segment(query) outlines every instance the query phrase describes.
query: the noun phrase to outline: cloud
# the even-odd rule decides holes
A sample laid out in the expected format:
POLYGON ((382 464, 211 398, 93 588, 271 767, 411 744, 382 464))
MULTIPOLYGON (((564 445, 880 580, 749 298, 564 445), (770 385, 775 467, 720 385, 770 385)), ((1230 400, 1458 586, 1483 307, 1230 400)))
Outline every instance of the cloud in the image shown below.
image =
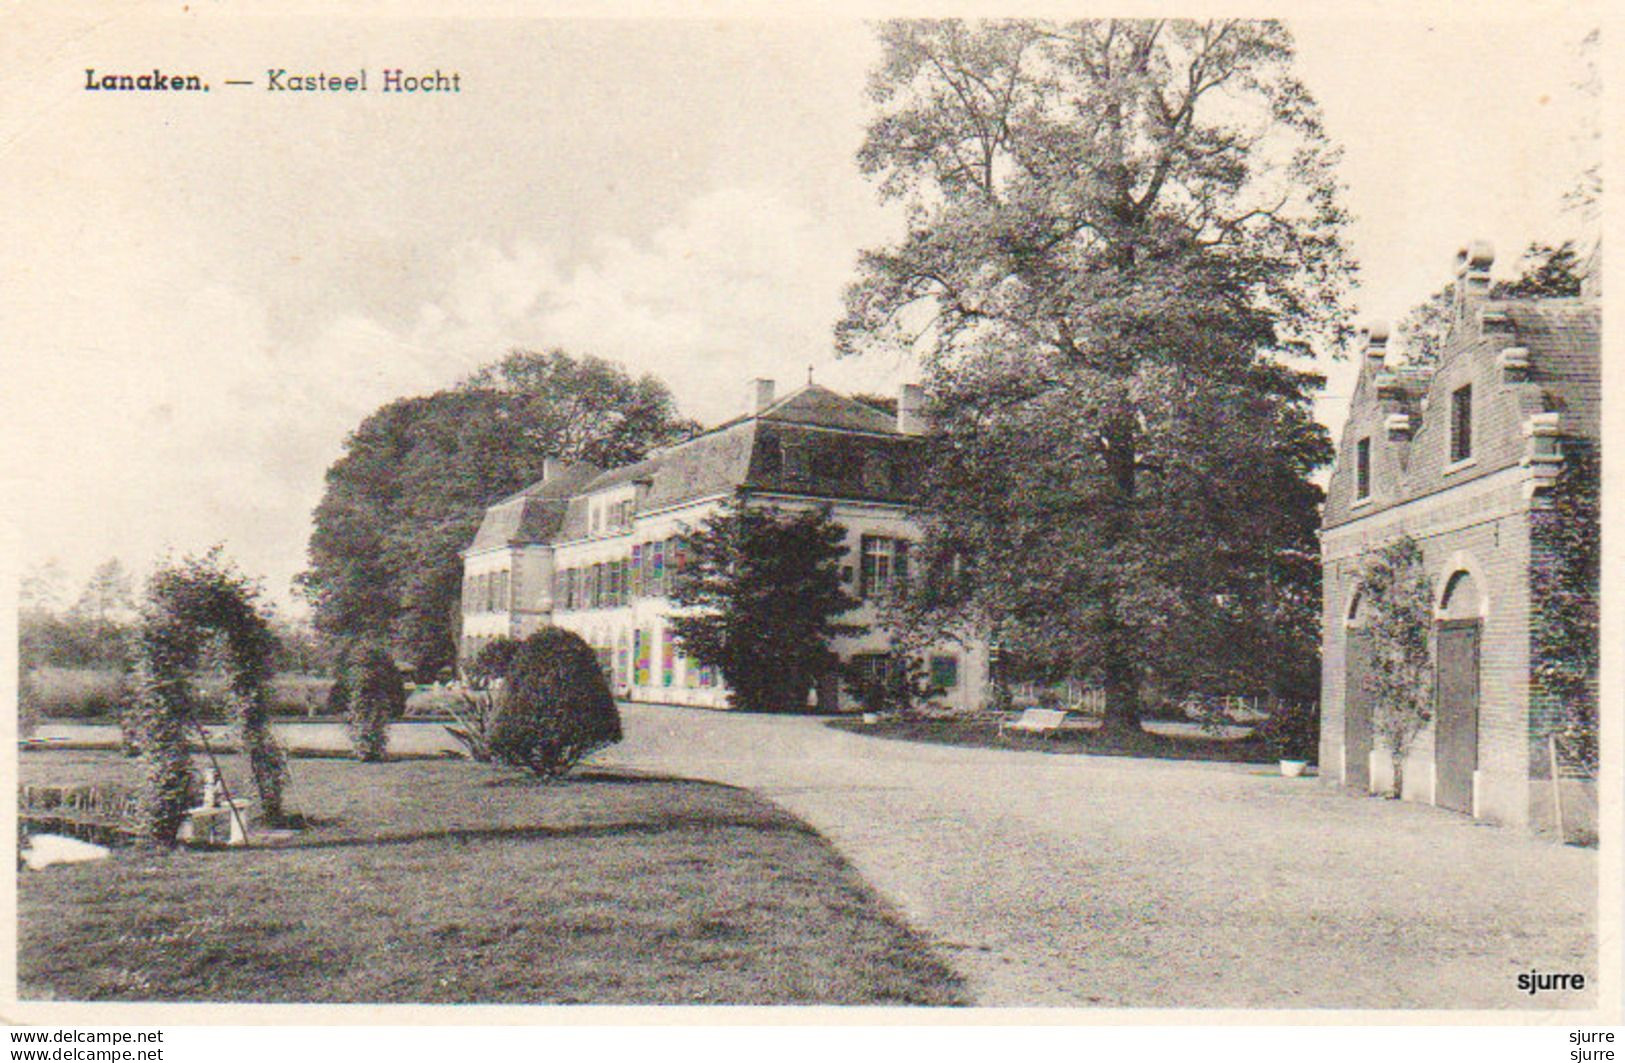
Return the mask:
POLYGON ((198 551, 219 540, 279 598, 302 565, 311 511, 321 496, 324 470, 341 454, 344 437, 376 408, 400 396, 432 393, 516 347, 597 354, 668 382, 685 413, 710 423, 738 412, 747 378, 773 376, 788 390, 814 365, 821 382, 851 390, 891 390, 906 366, 833 362, 830 337, 854 253, 849 243, 809 211, 761 189, 727 188, 696 197, 667 225, 641 239, 603 238, 569 264, 560 250, 532 240, 467 243, 451 252, 441 293, 395 322, 346 311, 298 342, 276 336, 267 299, 205 278, 179 255, 155 267, 137 251, 80 259, 59 304, 33 308, 9 328, 6 348, 50 353, 22 360, 15 378, 11 464, 19 489, 16 516, 28 558, 60 557, 75 574, 112 555, 137 568, 166 548, 198 551))
POLYGON ((449 368, 465 371, 514 347, 561 347, 579 354, 597 354, 667 381, 685 412, 709 422, 735 413, 747 378, 773 375, 788 384, 803 378, 809 365, 818 367, 819 379, 834 386, 888 387, 899 366, 833 362, 831 334, 855 254, 849 242, 805 209, 758 189, 724 188, 692 200, 676 219, 644 240, 602 239, 582 262, 568 268, 553 250, 524 240, 508 248, 474 243, 456 253, 457 270, 444 298, 424 306, 397 342, 411 351, 440 353, 449 368))

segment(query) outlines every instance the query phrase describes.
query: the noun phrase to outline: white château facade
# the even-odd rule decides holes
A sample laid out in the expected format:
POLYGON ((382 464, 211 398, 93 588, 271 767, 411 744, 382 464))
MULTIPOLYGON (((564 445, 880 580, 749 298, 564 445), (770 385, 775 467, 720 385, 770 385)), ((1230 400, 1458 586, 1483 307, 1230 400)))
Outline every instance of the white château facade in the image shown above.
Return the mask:
MULTIPOLYGON (((633 465, 610 470, 548 460, 542 480, 491 506, 464 557, 461 654, 468 658, 496 637, 521 638, 550 623, 574 631, 594 648, 617 696, 640 701, 725 708, 728 693, 719 676, 680 651, 668 620, 676 608, 666 596, 673 571, 682 564, 678 540, 730 498, 787 509, 822 505, 847 532, 848 559, 841 570, 848 592, 865 603, 843 619, 869 627, 863 635, 837 639, 832 647, 842 660, 882 667, 891 642, 877 623, 877 602, 909 576, 910 545, 921 533, 909 513, 924 429, 919 388, 903 387, 896 417, 813 384, 775 401, 773 381, 755 380, 748 391, 749 412, 633 465)), ((989 669, 986 642, 969 639, 933 647, 922 655, 935 684, 944 691, 937 702, 960 710, 981 707, 989 669)), ((825 712, 856 707, 833 676, 820 683, 817 702, 825 712)))

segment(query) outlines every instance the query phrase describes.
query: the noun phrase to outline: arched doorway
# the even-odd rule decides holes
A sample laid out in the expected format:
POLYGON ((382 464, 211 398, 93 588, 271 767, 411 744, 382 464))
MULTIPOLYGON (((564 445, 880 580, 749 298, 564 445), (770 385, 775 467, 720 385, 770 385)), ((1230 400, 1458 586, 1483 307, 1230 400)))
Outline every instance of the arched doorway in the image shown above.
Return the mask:
POLYGON ((1373 700, 1366 683, 1371 665, 1371 643, 1365 623, 1365 601, 1361 590, 1356 587, 1344 616, 1345 656, 1343 763, 1342 783, 1365 792, 1370 790, 1370 757, 1372 750, 1373 700))
POLYGON ((1436 805, 1473 814, 1474 776, 1478 763, 1479 680, 1481 627, 1484 603, 1481 589, 1471 571, 1457 570, 1446 581, 1437 611, 1435 652, 1436 672, 1435 737, 1436 805))

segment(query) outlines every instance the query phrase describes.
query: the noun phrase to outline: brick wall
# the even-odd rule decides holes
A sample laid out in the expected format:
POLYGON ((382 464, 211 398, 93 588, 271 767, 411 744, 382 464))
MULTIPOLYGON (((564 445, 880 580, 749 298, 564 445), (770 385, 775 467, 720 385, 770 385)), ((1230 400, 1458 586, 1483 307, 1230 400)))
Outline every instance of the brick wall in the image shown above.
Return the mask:
MULTIPOLYGON (((1347 629, 1346 614, 1356 588, 1361 556, 1406 532, 1418 541, 1437 600, 1447 581, 1457 570, 1470 572, 1479 591, 1481 620, 1477 810, 1485 819, 1520 824, 1528 821, 1529 596, 1527 574, 1530 555, 1528 510, 1522 470, 1514 468, 1370 516, 1324 533, 1325 583, 1321 760, 1324 777, 1337 784, 1342 781, 1347 629)), ((1434 800, 1432 727, 1418 739, 1407 765, 1406 799, 1434 800)), ((1388 780, 1384 755, 1378 752, 1374 786, 1388 780)))

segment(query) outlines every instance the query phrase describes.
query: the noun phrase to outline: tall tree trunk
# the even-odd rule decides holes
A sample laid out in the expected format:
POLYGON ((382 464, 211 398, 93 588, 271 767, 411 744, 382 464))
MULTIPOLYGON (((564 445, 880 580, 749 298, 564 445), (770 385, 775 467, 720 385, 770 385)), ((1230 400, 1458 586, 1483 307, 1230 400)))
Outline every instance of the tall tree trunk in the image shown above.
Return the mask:
POLYGON ((1107 658, 1103 663, 1105 703, 1103 714, 1103 726, 1107 731, 1134 732, 1142 729, 1138 670, 1131 660, 1125 658, 1120 651, 1119 642, 1121 627, 1110 638, 1107 658))

